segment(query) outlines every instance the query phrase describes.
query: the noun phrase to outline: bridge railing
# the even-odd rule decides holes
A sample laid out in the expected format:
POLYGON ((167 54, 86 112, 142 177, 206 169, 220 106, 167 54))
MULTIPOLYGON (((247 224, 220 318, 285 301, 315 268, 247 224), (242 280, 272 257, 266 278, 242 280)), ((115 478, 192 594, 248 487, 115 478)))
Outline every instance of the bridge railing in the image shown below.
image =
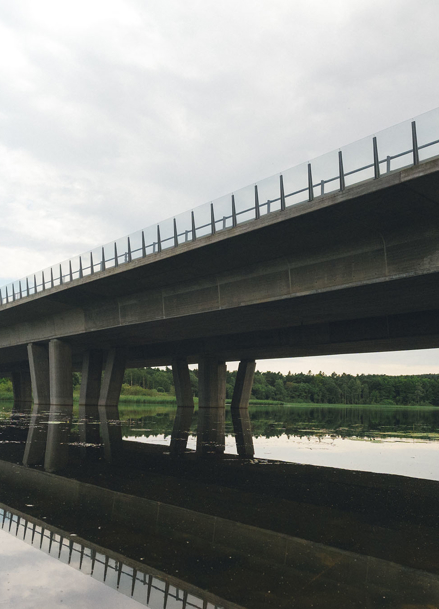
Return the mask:
POLYGON ((185 243, 232 228, 244 222, 256 221, 264 215, 283 211, 290 206, 345 189, 366 180, 375 179, 405 167, 411 166, 439 155, 439 107, 412 120, 406 121, 344 147, 287 170, 208 203, 90 251, 37 272, 0 288, 0 306, 57 286, 78 280, 85 276, 128 263, 135 259, 155 254, 169 248, 176 248, 185 243))

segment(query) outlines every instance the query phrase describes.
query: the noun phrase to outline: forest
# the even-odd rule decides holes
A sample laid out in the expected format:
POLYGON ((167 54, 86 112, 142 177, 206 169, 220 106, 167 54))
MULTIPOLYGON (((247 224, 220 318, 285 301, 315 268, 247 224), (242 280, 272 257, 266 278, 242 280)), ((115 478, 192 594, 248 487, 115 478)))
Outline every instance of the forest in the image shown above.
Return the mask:
MULTIPOLYGON (((383 375, 373 375, 325 374, 299 373, 283 375, 279 372, 260 372, 256 371, 252 392, 252 399, 256 401, 288 403, 332 404, 423 405, 439 406, 439 374, 393 376, 383 375)), ((139 368, 126 370, 121 395, 132 396, 144 396, 148 398, 174 396, 175 392, 171 368, 139 368)), ((228 372, 226 382, 226 398, 231 400, 236 377, 236 371, 228 372)), ((12 395, 12 382, 8 379, 0 379, 0 396, 12 395)), ((198 378, 196 369, 189 372, 194 396, 198 397, 198 378)), ((79 373, 74 373, 73 378, 74 391, 78 392, 81 378, 79 373)))
MULTIPOLYGON (((252 395, 254 400, 299 403, 413 405, 432 405, 439 406, 439 374, 412 375, 398 376, 374 375, 324 374, 300 373, 284 375, 278 372, 257 372, 255 374, 252 395)), ((123 392, 128 394, 139 395, 174 394, 172 369, 142 368, 127 370, 125 374, 123 392)), ((237 372, 227 372, 226 397, 231 400, 237 372)), ((198 379, 196 370, 192 370, 190 374, 194 395, 198 396, 198 379)))

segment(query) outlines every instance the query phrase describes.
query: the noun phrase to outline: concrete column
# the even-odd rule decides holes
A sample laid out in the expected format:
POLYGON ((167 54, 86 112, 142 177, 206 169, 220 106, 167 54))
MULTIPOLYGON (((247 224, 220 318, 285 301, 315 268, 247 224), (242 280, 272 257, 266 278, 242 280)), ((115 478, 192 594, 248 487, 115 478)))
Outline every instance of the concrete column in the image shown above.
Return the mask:
POLYGON ((61 469, 67 465, 68 461, 69 436, 73 409, 72 357, 71 347, 68 343, 57 339, 50 340, 49 347, 50 406, 49 420, 45 459, 44 463, 46 471, 53 472, 61 469))
MULTIPOLYGON (((101 386, 103 355, 101 350, 90 350, 84 354, 83 359, 82 373, 79 402, 79 421, 80 441, 84 444, 92 444, 96 445, 100 444, 99 417, 98 405, 99 401, 101 386)), ((87 456, 85 445, 81 450, 83 457, 87 456)))
POLYGON ((12 372, 12 379, 14 398, 14 403, 12 415, 25 415, 30 414, 32 406, 32 392, 30 372, 29 367, 12 372))
POLYGON ((256 365, 256 361, 243 360, 239 364, 231 406, 231 412, 238 454, 240 456, 246 458, 252 458, 254 455, 254 449, 251 425, 248 409, 254 377, 256 365))
POLYGON ((23 460, 23 465, 34 465, 43 463, 46 448, 48 412, 50 407, 49 359, 47 345, 33 344, 28 344, 28 352, 33 399, 33 407, 23 460))
POLYGON ((122 348, 113 348, 108 352, 105 364, 104 374, 102 382, 98 406, 101 429, 101 433, 104 445, 104 452, 106 460, 110 462, 122 451, 122 434, 119 417, 118 404, 122 385, 126 362, 126 349, 122 348))
POLYGON ((226 364, 212 357, 206 357, 199 361, 199 400, 198 419, 197 442, 197 453, 204 455, 209 455, 222 454, 225 449, 225 408, 226 386, 226 364))
POLYGON ((178 456, 184 454, 186 447, 194 410, 194 403, 189 370, 186 359, 174 359, 172 363, 173 376, 177 403, 177 411, 172 432, 170 450, 171 456, 178 456))

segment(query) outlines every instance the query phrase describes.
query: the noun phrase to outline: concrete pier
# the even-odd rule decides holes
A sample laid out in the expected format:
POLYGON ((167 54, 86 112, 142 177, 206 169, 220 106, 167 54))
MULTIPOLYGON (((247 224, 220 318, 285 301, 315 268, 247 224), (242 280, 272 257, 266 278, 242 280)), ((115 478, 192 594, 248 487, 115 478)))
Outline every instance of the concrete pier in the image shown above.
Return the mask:
POLYGON ((49 348, 50 406, 49 421, 45 459, 44 463, 46 471, 52 472, 61 469, 67 465, 68 459, 68 446, 73 407, 72 360, 71 348, 69 344, 58 339, 50 340, 49 348))
POLYGON ((185 452, 194 410, 194 402, 192 389, 190 379, 188 364, 186 359, 174 359, 172 363, 173 376, 177 403, 177 410, 172 433, 171 440, 170 451, 172 456, 179 456, 185 452))
POLYGON ((199 362, 199 400, 198 419, 197 442, 197 453, 204 455, 219 455, 225 452, 225 409, 226 387, 226 364, 213 357, 204 357, 199 362))
POLYGON ((23 462, 24 465, 34 465, 43 463, 46 447, 48 411, 50 407, 49 357, 47 345, 29 344, 27 349, 28 353, 33 399, 33 406, 27 440, 24 453, 23 462))
POLYGON ((122 348, 113 348, 108 352, 105 364, 104 375, 102 381, 98 406, 101 429, 101 434, 104 445, 104 452, 106 460, 111 462, 122 449, 122 435, 119 416, 118 403, 122 386, 126 362, 126 349, 122 348))
POLYGON ((32 390, 30 372, 29 366, 28 366, 16 371, 13 371, 11 376, 12 380, 14 399, 14 404, 12 414, 15 415, 23 415, 30 414, 32 406, 32 390))
MULTIPOLYGON (((98 406, 100 394, 103 363, 103 354, 101 350, 88 350, 83 357, 83 361, 79 403, 79 421, 80 441, 84 444, 100 444, 99 418, 99 413, 98 406)), ((83 457, 86 454, 84 446, 83 457)))
POLYGON ((236 441, 238 455, 245 458, 252 458, 254 455, 254 449, 250 418, 248 409, 253 383, 256 364, 255 360, 242 360, 239 365, 231 405, 232 419, 236 441))

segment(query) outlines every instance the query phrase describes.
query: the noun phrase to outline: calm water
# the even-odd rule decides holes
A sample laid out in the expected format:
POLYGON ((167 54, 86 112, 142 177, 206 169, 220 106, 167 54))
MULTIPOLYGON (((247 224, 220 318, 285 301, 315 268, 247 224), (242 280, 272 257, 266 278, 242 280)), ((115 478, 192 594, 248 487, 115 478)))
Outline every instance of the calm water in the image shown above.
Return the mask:
MULTIPOLYGON (((164 609, 215 608, 360 607, 439 608, 439 409, 417 407, 259 406, 242 415, 241 424, 251 435, 252 458, 238 458, 234 424, 228 411, 226 418, 226 449, 223 457, 201 459, 196 454, 197 412, 193 418, 186 455, 175 460, 169 454, 176 407, 120 404, 120 421, 109 424, 122 429, 123 445, 108 464, 101 443, 85 447, 79 441, 80 420, 74 419, 69 433, 69 465, 49 475, 40 463, 30 468, 22 465, 31 420, 29 414, 12 412, 12 403, 0 403, 0 608, 69 607, 147 607, 164 609)), ((34 428, 33 440, 43 437, 47 423, 43 415, 34 428)))
MULTIPOLYGON (((394 474, 434 480, 439 480, 439 408, 429 407, 403 407, 311 406, 253 406, 250 410, 250 422, 253 435, 255 459, 266 459, 371 472, 394 474)), ((170 445, 174 411, 166 407, 149 407, 143 412, 128 408, 121 410, 124 415, 123 436, 128 440, 166 446, 170 445)), ((236 455, 237 451, 231 418, 229 415, 226 419, 226 454, 236 455)), ((188 442, 188 448, 196 450, 196 420, 194 420, 188 442)))

